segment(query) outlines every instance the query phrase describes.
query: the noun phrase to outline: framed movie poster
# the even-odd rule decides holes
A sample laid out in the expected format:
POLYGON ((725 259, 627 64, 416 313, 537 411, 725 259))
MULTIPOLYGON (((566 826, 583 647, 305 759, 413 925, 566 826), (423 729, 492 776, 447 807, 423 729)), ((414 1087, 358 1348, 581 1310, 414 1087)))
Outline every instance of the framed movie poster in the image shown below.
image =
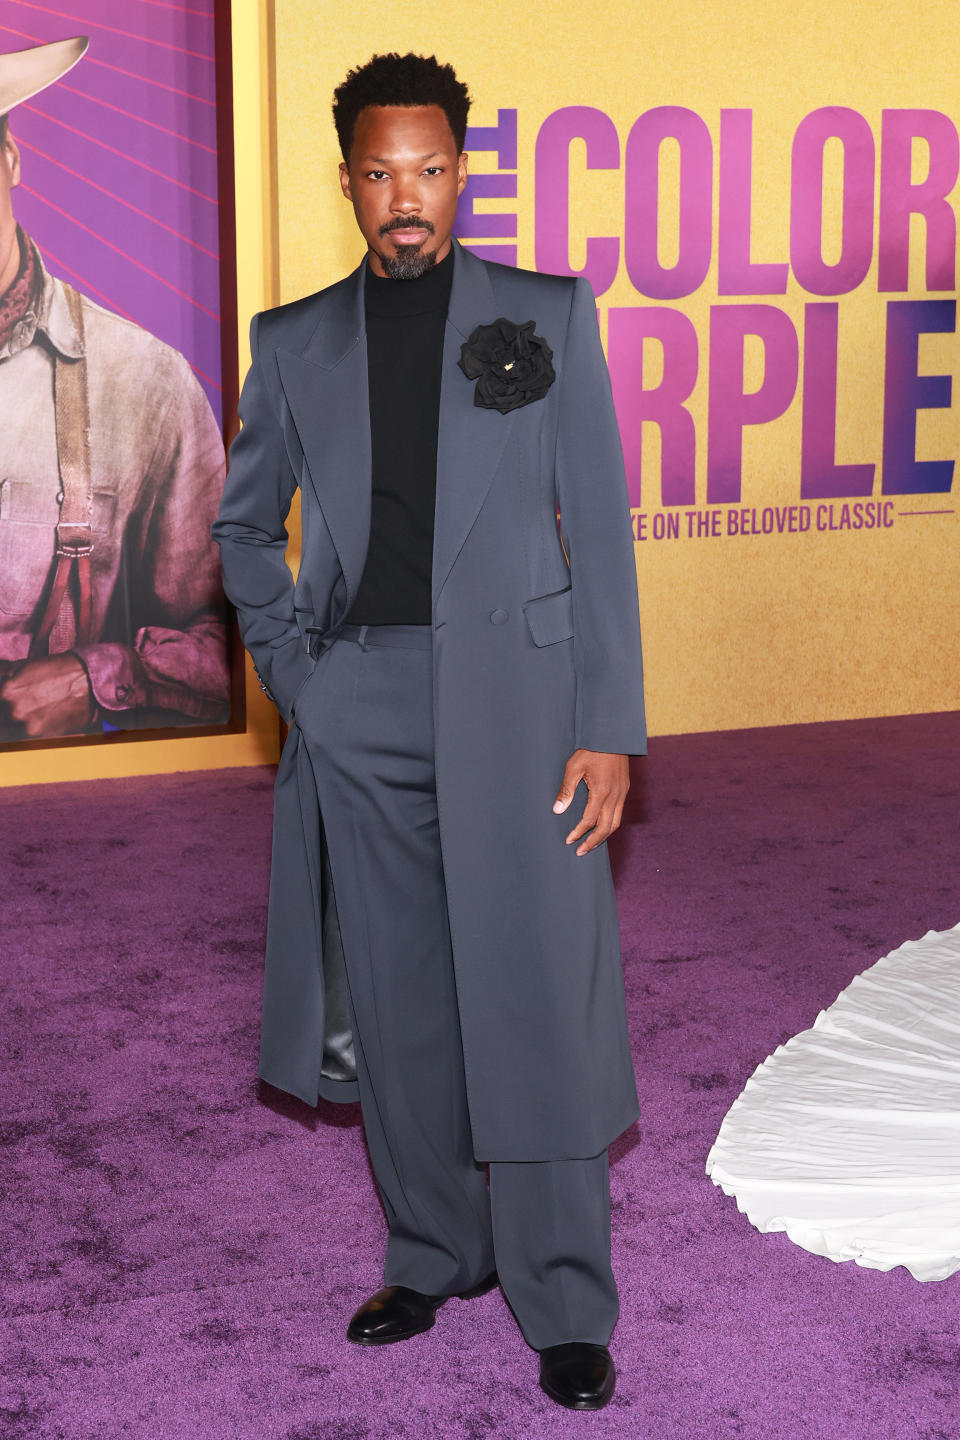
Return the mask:
POLYGON ((224 477, 224 428, 235 420, 236 328, 233 229, 229 14, 216 0, 67 0, 56 10, 25 0, 5 0, 0 15, 0 746, 129 739, 243 727, 240 657, 220 586, 218 551, 210 536, 224 477))

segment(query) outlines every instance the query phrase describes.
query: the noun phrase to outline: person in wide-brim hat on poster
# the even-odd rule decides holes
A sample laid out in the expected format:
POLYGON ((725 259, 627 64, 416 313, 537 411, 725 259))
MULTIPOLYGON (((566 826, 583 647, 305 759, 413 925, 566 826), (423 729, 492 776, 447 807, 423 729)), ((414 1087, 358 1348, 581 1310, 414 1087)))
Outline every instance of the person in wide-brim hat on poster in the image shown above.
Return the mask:
POLYGON ((82 58, 89 42, 83 36, 0 55, 0 416, 0 706, 0 742, 119 729, 223 722, 229 714, 229 676, 223 599, 209 527, 223 487, 224 457, 221 435, 203 390, 181 354, 135 324, 107 310, 48 272, 36 244, 16 221, 14 199, 22 163, 9 112, 60 78, 82 58))

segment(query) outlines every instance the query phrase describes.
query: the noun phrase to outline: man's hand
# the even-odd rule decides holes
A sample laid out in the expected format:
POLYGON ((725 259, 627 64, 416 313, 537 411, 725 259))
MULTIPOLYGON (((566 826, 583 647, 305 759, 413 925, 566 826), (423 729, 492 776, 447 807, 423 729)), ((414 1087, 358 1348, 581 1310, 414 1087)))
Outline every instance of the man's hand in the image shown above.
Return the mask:
POLYGON ((74 654, 66 653, 22 663, 13 667, 0 684, 0 729, 22 739, 75 734, 87 730, 94 719, 96 708, 85 666, 74 654))
POLYGON ((588 836, 577 848, 576 855, 583 856, 604 842, 620 825, 624 803, 629 789, 629 764, 627 755, 578 749, 567 762, 562 783, 553 807, 555 813, 563 813, 571 802, 580 779, 586 783, 589 793, 583 816, 566 838, 567 845, 588 836))

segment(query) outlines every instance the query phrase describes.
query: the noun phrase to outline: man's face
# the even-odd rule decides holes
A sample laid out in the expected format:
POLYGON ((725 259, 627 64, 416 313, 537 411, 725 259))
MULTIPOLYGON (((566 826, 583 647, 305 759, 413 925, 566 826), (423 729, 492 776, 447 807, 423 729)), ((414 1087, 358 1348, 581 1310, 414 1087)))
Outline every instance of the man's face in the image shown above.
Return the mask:
POLYGON ((448 254, 458 198, 466 183, 466 154, 459 154, 446 114, 440 106, 390 107, 365 107, 357 117, 349 163, 339 165, 343 194, 352 202, 357 222, 367 244, 374 273, 399 279, 419 277, 448 254))
POLYGON ((16 242, 16 221, 13 214, 11 192, 20 182, 20 160, 19 151, 8 126, 5 139, 0 151, 0 295, 6 289, 15 277, 19 264, 19 248, 16 242), (12 274, 8 273, 12 264, 12 274))

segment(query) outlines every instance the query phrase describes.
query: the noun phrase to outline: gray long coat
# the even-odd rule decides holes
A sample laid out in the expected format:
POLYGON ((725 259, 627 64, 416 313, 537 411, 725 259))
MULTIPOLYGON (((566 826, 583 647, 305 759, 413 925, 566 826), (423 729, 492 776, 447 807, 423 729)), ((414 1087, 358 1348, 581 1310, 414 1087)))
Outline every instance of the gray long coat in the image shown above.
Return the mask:
MULTIPOLYGON (((638 1113, 627 1031, 617 917, 606 845, 579 859, 563 838, 583 811, 584 785, 564 816, 551 811, 566 761, 576 747, 623 753, 645 752, 641 651, 633 547, 619 438, 590 284, 486 263, 456 245, 443 357, 433 569, 434 687, 438 805, 474 1148, 478 1160, 563 1159, 598 1154, 638 1113), (553 350, 557 378, 545 398, 506 414, 474 405, 474 387, 456 363, 471 331, 500 317, 534 324, 553 350)), ((263 683, 287 719, 324 639, 341 624, 360 583, 370 529, 371 461, 363 291, 365 260, 352 275, 315 295, 254 317, 251 364, 241 399, 242 430, 231 450, 229 474, 214 534, 220 544, 225 586, 263 683), (302 493, 303 559, 295 588, 284 561, 285 519, 297 483, 302 493)), ((294 718, 278 771, 260 1062, 261 1077, 307 1101, 356 1098, 342 960, 315 785, 294 718)))

